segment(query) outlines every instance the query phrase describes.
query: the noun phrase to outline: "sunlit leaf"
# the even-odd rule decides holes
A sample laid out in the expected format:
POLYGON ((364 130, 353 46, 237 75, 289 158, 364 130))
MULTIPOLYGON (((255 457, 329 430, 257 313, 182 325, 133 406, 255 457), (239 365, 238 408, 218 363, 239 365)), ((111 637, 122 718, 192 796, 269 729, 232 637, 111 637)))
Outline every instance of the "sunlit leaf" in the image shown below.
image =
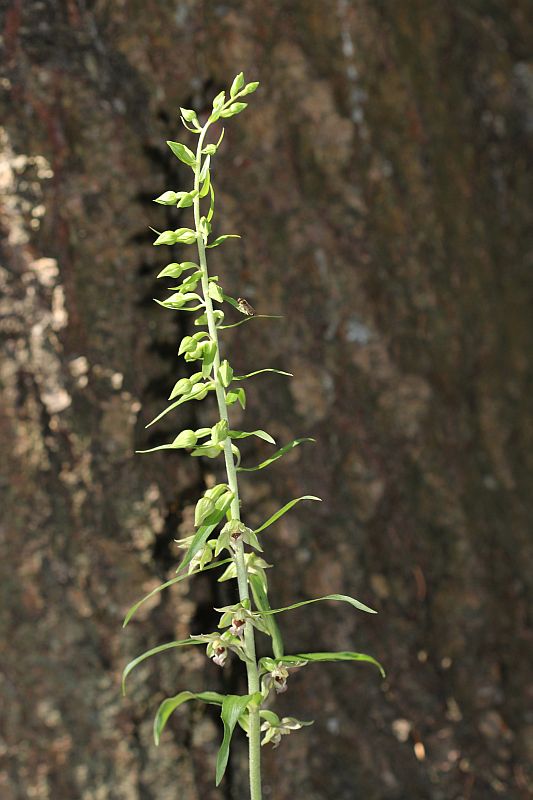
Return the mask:
MULTIPOLYGON (((244 380, 263 373, 273 373, 278 374, 284 376, 293 377, 293 374, 281 370, 270 368, 266 368, 264 369, 257 370, 247 374, 238 376, 234 376, 234 380, 244 380)), ((244 322, 245 320, 241 320, 244 322)))
POLYGON ((180 143, 172 141, 167 141, 167 144, 175 155, 184 163, 190 167, 194 167, 196 163, 196 159, 194 153, 186 146, 180 143))
POLYGON ((155 418, 144 427, 148 428, 157 422, 175 408, 182 404, 191 400, 200 400, 204 398, 208 392, 213 388, 212 384, 197 383, 193 387, 190 393, 181 397, 165 409, 155 418))
MULTIPOLYGON (((266 587, 266 583, 260 574, 250 574, 248 577, 249 582, 256 607, 259 611, 268 611, 272 608, 269 603, 266 587)), ((271 637, 274 656, 279 657, 283 655, 284 651, 284 646, 280 630, 275 619, 272 615, 266 615, 265 621, 271 637)))
POLYGON ((255 430, 250 432, 246 432, 230 430, 229 435, 231 439, 239 439, 246 438, 251 436, 255 436, 269 443, 274 444, 276 443, 272 436, 266 432, 262 430, 255 430))
POLYGON ((264 530, 276 521, 299 502, 303 500, 312 500, 321 502, 321 498, 314 496, 303 496, 292 500, 285 505, 272 515, 268 520, 255 530, 256 534, 264 530))
POLYGON ((272 456, 255 467, 239 467, 237 471, 244 472, 251 472, 266 468, 287 453, 302 443, 307 442, 313 442, 316 440, 306 437, 304 438, 297 439, 286 445, 279 450, 272 456))
POLYGON ((220 245, 222 243, 226 240, 230 238, 241 238, 240 235, 234 234, 225 234, 227 235, 222 235, 216 238, 212 243, 207 245, 207 248, 213 248, 220 245))
POLYGON ((359 601, 349 596, 337 594, 332 594, 317 598, 296 603, 282 608, 274 609, 263 613, 272 614, 276 614, 302 607, 313 603, 325 601, 340 601, 345 602, 362 611, 372 614, 376 614, 377 612, 359 601))
POLYGON ((226 325, 220 325, 218 329, 223 330, 233 328, 254 320, 261 319, 280 319, 284 317, 277 315, 267 315, 257 314, 253 316, 248 316, 238 322, 226 325))

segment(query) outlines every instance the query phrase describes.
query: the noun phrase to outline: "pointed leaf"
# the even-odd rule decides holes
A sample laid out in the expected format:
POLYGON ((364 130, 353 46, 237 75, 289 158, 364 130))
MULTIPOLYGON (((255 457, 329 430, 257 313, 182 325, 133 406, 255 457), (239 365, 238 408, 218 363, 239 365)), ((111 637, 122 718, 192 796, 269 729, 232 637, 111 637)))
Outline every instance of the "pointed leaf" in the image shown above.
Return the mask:
POLYGON ((351 661, 357 661, 369 663, 377 667, 384 679, 386 673, 381 664, 375 659, 367 654, 346 651, 344 652, 329 652, 303 653, 292 656, 283 656, 275 660, 289 664, 301 661, 314 662, 328 662, 351 661))
POLYGON ((180 405, 191 400, 200 400, 204 398, 208 392, 213 388, 211 384, 196 383, 193 387, 190 393, 179 398, 180 399, 171 404, 149 423, 144 427, 148 428, 157 422, 169 412, 180 405))
POLYGON ((134 604, 128 611, 123 622, 123 628, 127 626, 141 605, 163 590, 181 581, 203 572, 229 563, 232 559, 224 559, 224 560, 210 563, 201 569, 199 569, 185 575, 181 575, 173 578, 156 587, 150 592, 134 604))
POLYGON ((216 769, 216 785, 219 785, 225 772, 229 755, 230 744, 234 729, 240 716, 243 714, 248 704, 255 699, 259 701, 261 697, 260 693, 256 693, 243 696, 231 695, 225 696, 222 706, 221 717, 224 727, 224 734, 222 743, 217 756, 216 769))
POLYGON ((359 601, 349 596, 337 594, 332 594, 317 598, 296 603, 289 606, 277 609, 271 610, 267 612, 261 612, 268 614, 275 614, 287 611, 318 602, 329 600, 333 600, 345 602, 362 611, 372 614, 376 614, 377 612, 359 601))
POLYGON ((266 432, 262 430, 255 430, 250 432, 246 432, 230 430, 229 435, 231 439, 239 439, 246 438, 252 436, 256 436, 259 438, 272 444, 276 443, 272 436, 266 432))
POLYGON ((280 315, 268 315, 256 314, 252 316, 248 316, 241 320, 235 323, 224 325, 219 326, 219 329, 222 330, 233 328, 254 320, 261 319, 280 319, 284 318, 280 315))
POLYGON ((288 511, 298 503, 303 500, 310 500, 322 502, 321 499, 315 496, 303 496, 289 502, 272 515, 266 522, 262 524, 259 528, 255 529, 255 534, 259 533, 268 527, 275 522, 288 511))
POLYGON ((190 638, 185 640, 175 641, 160 645, 145 652, 128 663, 123 672, 122 677, 122 694, 126 693, 125 689, 126 679, 135 667, 148 658, 152 656, 173 648, 196 644, 198 644, 197 640, 190 638))
POLYGON ((194 154, 189 148, 182 144, 177 142, 171 141, 167 141, 167 144, 175 155, 184 163, 191 167, 194 167, 196 163, 196 159, 194 154))
POLYGON ((277 369, 269 368, 265 368, 243 375, 238 376, 234 376, 234 380, 244 380, 263 373, 275 373, 284 376, 293 377, 294 374, 283 371, 277 369))
POLYGON ((242 472, 247 472, 256 471, 267 467, 300 444, 304 442, 314 442, 315 440, 311 438, 301 438, 292 441, 279 450, 272 456, 255 467, 238 467, 237 471, 242 472))
POLYGON ((141 450, 136 450, 135 453, 138 454, 146 454, 158 451, 167 450, 176 450, 181 449, 172 443, 168 444, 163 444, 152 448, 141 450))
POLYGON ((230 238, 241 238, 241 236, 236 234, 229 234, 225 235, 222 235, 216 238, 212 243, 207 245, 207 248, 213 248, 220 245, 222 243, 226 240, 230 238))
MULTIPOLYGON (((255 574, 249 574, 248 579, 252 592, 255 604, 258 610, 263 612, 271 609, 268 598, 266 588, 261 575, 255 574)), ((284 646, 280 630, 274 617, 269 614, 264 620, 268 628, 271 637, 274 656, 278 658, 284 654, 284 646)))
POLYGON ((167 698, 161 703, 156 714, 153 727, 155 745, 159 745, 161 735, 171 714, 181 705, 190 700, 199 700, 205 703, 221 706, 225 696, 218 693, 209 691, 198 693, 193 693, 189 691, 184 691, 174 696, 167 698))

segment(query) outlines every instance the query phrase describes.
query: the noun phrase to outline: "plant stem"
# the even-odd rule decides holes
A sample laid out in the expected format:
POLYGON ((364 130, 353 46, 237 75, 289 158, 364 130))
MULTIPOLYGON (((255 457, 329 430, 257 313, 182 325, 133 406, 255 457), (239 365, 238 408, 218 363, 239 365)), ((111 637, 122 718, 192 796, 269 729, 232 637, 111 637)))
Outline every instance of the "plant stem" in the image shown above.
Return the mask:
MULTIPOLYGON (((198 194, 194 198, 194 214, 202 289, 210 338, 217 345, 213 363, 213 377, 220 419, 228 422, 228 415, 225 397, 225 390, 219 375, 219 369, 221 361, 218 335, 211 298, 209 294, 209 278, 205 246, 200 229, 200 198, 198 194)), ((249 711, 249 775, 251 800, 261 800, 260 721, 258 707, 249 711)), ((247 658, 246 663, 248 686, 248 694, 259 692, 259 677, 255 647, 254 628, 248 620, 245 625, 244 641, 247 658)), ((224 443, 224 453, 228 485, 233 494, 230 512, 232 519, 240 520, 240 507, 237 474, 229 436, 224 443)), ((240 540, 237 544, 234 559, 236 566, 240 602, 249 599, 248 580, 243 544, 240 540)), ((194 189, 199 193, 200 187, 201 153, 205 137, 210 123, 206 122, 199 137, 196 158, 194 189)))

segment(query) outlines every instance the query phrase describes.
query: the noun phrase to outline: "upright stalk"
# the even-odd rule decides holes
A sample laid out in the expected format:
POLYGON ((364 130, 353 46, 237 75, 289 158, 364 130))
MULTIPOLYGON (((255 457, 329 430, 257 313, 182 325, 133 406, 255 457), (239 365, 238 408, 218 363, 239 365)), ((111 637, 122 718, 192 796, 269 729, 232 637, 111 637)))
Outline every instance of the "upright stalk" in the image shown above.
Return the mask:
MULTIPOLYGON (((166 190, 155 202, 180 208, 193 207, 195 227, 159 232, 153 245, 197 244, 199 264, 189 261, 168 263, 156 277, 181 279, 182 273, 191 271, 165 300, 156 302, 172 311, 201 312, 195 323, 204 329, 193 335, 183 337, 178 349, 187 361, 201 361, 201 371, 177 381, 170 394, 170 405, 148 424, 152 425, 185 402, 200 400, 215 389, 220 420, 212 427, 180 431, 173 441, 137 452, 186 449, 192 457, 218 457, 223 450, 227 480, 207 489, 195 505, 194 533, 177 542, 186 552, 173 578, 162 583, 130 608, 123 623, 125 627, 141 605, 161 591, 190 576, 227 565, 219 581, 238 579, 239 603, 217 609, 221 616, 216 630, 157 645, 131 660, 124 669, 122 679, 123 692, 129 673, 148 658, 175 648, 206 645, 206 655, 221 668, 231 652, 246 663, 248 693, 236 695, 209 691, 182 691, 162 701, 154 718, 154 739, 157 746, 170 715, 185 702, 198 701, 219 706, 224 733, 217 755, 215 777, 217 787, 223 779, 228 762, 233 731, 238 723, 248 732, 250 800, 261 800, 261 745, 279 745, 283 737, 313 723, 286 716, 280 718, 270 707, 274 695, 286 691, 290 672, 313 662, 353 661, 373 664, 384 675, 381 665, 370 655, 354 651, 287 653, 274 615, 321 601, 340 601, 368 614, 377 612, 349 595, 335 594, 303 600, 281 608, 271 607, 265 570, 269 565, 258 554, 263 550, 258 535, 302 501, 320 501, 318 497, 307 495, 288 501, 254 531, 241 522, 234 440, 254 436, 276 445, 269 433, 262 430, 242 431, 229 428, 228 406, 237 401, 245 405, 245 390, 231 388, 233 379, 241 381, 267 371, 290 377, 289 373, 270 367, 236 377, 228 360, 221 358, 218 330, 220 312, 213 309, 213 299, 230 304, 246 317, 237 326, 257 315, 244 299, 227 296, 215 277, 209 277, 205 248, 218 246, 233 234, 224 234, 208 244, 215 199, 209 169, 211 156, 216 154, 222 135, 217 144, 204 144, 211 123, 237 115, 248 106, 241 100, 257 90, 258 81, 246 84, 242 72, 235 76, 228 93, 221 91, 213 100, 212 112, 203 128, 194 109, 180 109, 183 126, 199 137, 196 152, 180 142, 167 141, 174 155, 194 172, 194 189, 183 191, 166 190), (257 659, 254 636, 255 628, 271 638, 272 655, 257 659), (211 195, 208 216, 201 215, 201 199, 211 195), (245 553, 245 543, 253 549, 245 553)), ((297 438, 281 447, 269 458, 246 471, 254 471, 268 466, 310 438, 297 438)))
MULTIPOLYGON (((213 377, 220 419, 228 422, 228 415, 225 397, 225 390, 219 374, 221 360, 219 339, 213 309, 212 300, 209 294, 209 278, 205 245, 200 226, 201 214, 199 193, 194 198, 194 215, 202 289, 210 338, 217 345, 213 363, 213 377)), ((250 796, 251 800, 262 800, 261 784, 260 721, 259 708, 253 708, 249 714, 249 764, 250 796)), ((245 624, 244 642, 245 646, 248 689, 249 695, 259 691, 259 675, 255 647, 254 628, 248 620, 245 624)), ((231 441, 228 436, 223 444, 228 485, 233 494, 233 498, 230 510, 231 519, 240 520, 240 506, 237 475, 234 457, 231 446, 231 441)), ((234 559, 236 566, 240 602, 249 599, 248 578, 244 554, 244 547, 241 539, 237 544, 234 559)), ((208 121, 204 126, 198 140, 194 173, 194 188, 198 193, 200 189, 201 156, 204 140, 210 124, 208 121)))

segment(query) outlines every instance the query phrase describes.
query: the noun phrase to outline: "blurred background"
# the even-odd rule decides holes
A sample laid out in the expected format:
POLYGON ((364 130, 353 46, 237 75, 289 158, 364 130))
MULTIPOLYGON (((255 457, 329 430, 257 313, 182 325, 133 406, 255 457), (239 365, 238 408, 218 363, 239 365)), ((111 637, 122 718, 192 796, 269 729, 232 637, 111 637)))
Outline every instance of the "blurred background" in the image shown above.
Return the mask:
MULTIPOLYGON (((127 699, 119 695, 123 664, 148 647, 215 626, 212 607, 229 599, 213 573, 160 595, 122 632, 122 618, 132 602, 173 574, 180 555, 173 540, 190 532, 191 509, 214 471, 213 462, 165 452, 139 457, 133 450, 167 441, 179 429, 209 424, 215 411, 209 403, 191 404, 145 431, 183 370, 175 346, 192 321, 153 303, 164 288, 154 278, 173 252, 153 247, 150 229, 188 225, 189 215, 152 204, 163 190, 183 188, 190 175, 165 146, 165 139, 194 140, 177 122, 179 105, 204 111, 239 71, 262 84, 245 113, 229 121, 214 173, 217 196, 216 233, 242 233, 211 253, 210 266, 231 296, 244 296, 259 312, 285 315, 228 331, 223 340, 237 373, 268 366, 294 372, 294 380, 264 375, 247 384, 249 406, 234 424, 269 430, 280 444, 305 434, 317 438, 270 468, 242 479, 244 519, 256 525, 294 496, 317 493, 325 502, 295 508, 264 536, 274 605, 336 591, 351 594, 380 610, 375 618, 329 603, 282 616, 289 652, 317 649, 359 649, 381 659, 389 672, 384 682, 369 665, 312 665, 294 676, 276 709, 317 723, 264 752, 265 797, 280 800, 484 800, 531 797, 527 769, 533 750, 527 594, 532 575, 529 531, 532 501, 532 282, 530 277, 527 139, 533 128, 533 74, 526 0, 291 0, 204 2, 197 0, 3 0, 0 25, 3 46, 0 108, 2 224, 0 283, 1 378, 1 800, 227 800, 246 797, 246 743, 239 733, 226 781, 214 789, 214 762, 221 734, 215 712, 193 704, 174 714, 159 750, 152 745, 152 717, 162 697, 183 689, 243 692, 240 664, 218 670, 200 651, 151 658, 133 674, 127 699)), ((261 441, 242 448, 250 465, 271 452, 261 441)))

